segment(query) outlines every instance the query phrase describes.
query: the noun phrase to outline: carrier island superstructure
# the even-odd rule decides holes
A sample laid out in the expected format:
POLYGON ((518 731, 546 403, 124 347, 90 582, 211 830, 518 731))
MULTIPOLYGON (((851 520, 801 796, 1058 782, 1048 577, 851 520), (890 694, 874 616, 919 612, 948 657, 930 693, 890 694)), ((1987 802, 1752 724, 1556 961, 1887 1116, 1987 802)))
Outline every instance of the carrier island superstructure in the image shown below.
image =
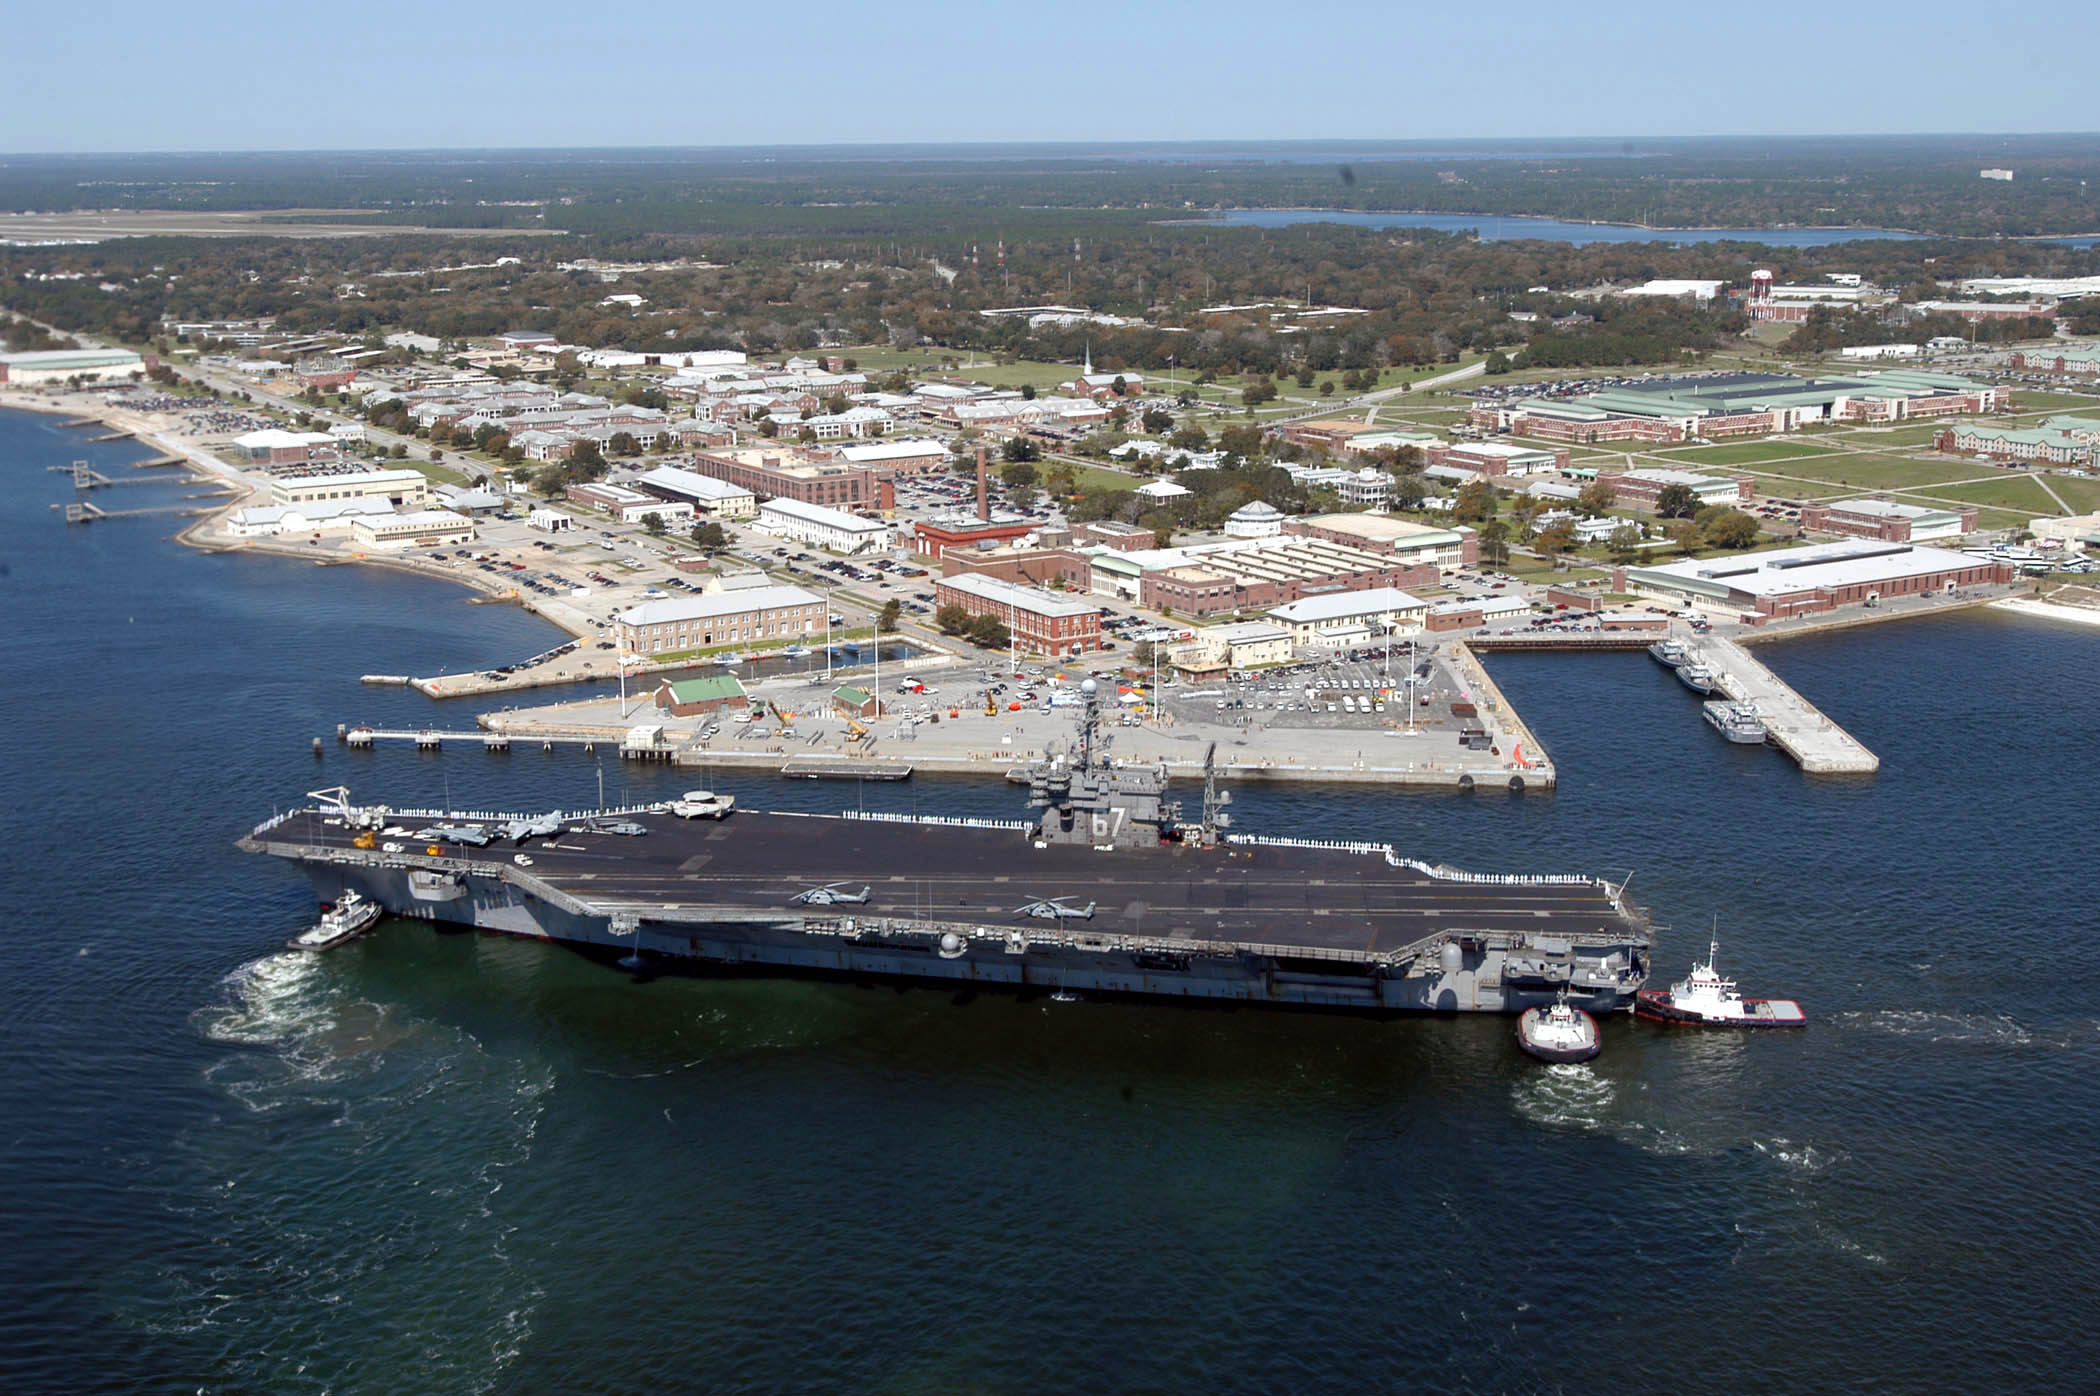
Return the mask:
POLYGON ((1585 876, 1471 874, 1409 860, 1387 846, 1231 833, 1230 797, 1207 772, 1200 818, 1185 824, 1162 767, 1118 766, 1108 757, 1096 696, 1087 684, 1075 741, 1030 768, 1029 821, 732 812, 715 819, 689 820, 671 806, 542 815, 493 815, 356 805, 340 786, 256 828, 239 846, 299 863, 326 904, 353 889, 402 916, 617 953, 622 963, 919 981, 949 985, 1369 1011, 1515 1012, 1558 996, 1596 1012, 1629 1007, 1649 972, 1650 925, 1620 884, 1585 876))

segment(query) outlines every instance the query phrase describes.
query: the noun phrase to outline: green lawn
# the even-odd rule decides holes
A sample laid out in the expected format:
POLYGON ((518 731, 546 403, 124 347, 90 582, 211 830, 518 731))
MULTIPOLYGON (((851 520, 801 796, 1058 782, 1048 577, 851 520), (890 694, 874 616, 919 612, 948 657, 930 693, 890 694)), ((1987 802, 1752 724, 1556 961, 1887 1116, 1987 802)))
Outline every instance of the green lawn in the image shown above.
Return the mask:
POLYGON ((1857 489, 1838 484, 1811 482, 1753 474, 1757 496, 1804 500, 1821 500, 1858 493, 1857 489))
POLYGON ((2049 486, 2079 513, 2100 512, 2100 480, 2095 480, 2053 475, 2049 477, 2049 486))
POLYGON ((2039 392, 2014 388, 2012 395, 2013 417, 2023 417, 2033 414, 2087 414, 2100 413, 2100 396, 2039 392))
POLYGON ((1988 465, 1911 459, 1898 456, 1880 456, 1852 453, 1840 453, 1814 461, 1768 467, 1773 473, 1813 481, 1865 489, 1906 489, 1933 486, 1956 480, 1973 479, 1994 469, 1988 465))
POLYGON ((442 464, 436 464, 420 458, 409 457, 399 460, 388 459, 374 464, 376 468, 406 468, 416 470, 435 483, 441 484, 464 485, 468 478, 465 473, 442 464))
POLYGON ((1950 500, 2015 511, 2023 518, 2061 513, 2055 502, 2033 477, 2023 474, 2008 474, 2006 478, 1961 485, 1943 486, 1905 492, 1913 497, 1929 500, 1950 500))
POLYGON ((1678 459, 1687 463, 1720 466, 1770 464, 1795 458, 1811 459, 1839 454, 1838 447, 1789 439, 1785 440, 1765 440, 1675 449, 1653 453, 1678 459))

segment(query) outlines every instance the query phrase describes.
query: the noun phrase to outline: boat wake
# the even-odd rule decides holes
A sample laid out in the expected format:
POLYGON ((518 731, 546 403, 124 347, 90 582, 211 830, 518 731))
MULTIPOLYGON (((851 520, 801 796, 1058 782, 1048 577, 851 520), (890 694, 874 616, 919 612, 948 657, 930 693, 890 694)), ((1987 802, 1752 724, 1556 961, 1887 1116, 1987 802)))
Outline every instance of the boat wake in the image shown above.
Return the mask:
POLYGON ((226 998, 193 1015, 201 1037, 228 1048, 203 1071, 206 1085, 243 1107, 186 1131, 174 1143, 169 1205, 198 1241, 179 1270, 138 1277, 117 1300, 129 1320, 154 1332, 242 1334, 210 1349, 214 1384, 241 1389, 350 1389, 373 1371, 412 1372, 426 1389, 487 1390, 500 1386, 527 1343, 545 1289, 512 1244, 520 1204, 498 1205, 506 1178, 528 1162, 555 1076, 543 1060, 498 1058, 463 1028, 368 1001, 341 963, 287 951, 248 963, 225 980, 226 998))
POLYGON ((1837 1014, 1833 1021, 1849 1026, 1939 1045, 2029 1046, 2036 1042, 2035 1033, 2009 1015, 1894 1009, 1837 1014))

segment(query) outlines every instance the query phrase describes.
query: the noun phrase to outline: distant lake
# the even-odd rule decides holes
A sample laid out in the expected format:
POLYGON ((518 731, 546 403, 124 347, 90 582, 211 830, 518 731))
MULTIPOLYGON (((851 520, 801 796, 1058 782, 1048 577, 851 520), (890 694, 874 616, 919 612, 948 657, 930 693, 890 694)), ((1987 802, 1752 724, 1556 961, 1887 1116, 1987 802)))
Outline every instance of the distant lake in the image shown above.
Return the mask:
MULTIPOLYGON (((1228 210, 1200 222, 1273 228, 1316 222, 1371 228, 1423 228, 1450 233, 1476 231, 1481 241, 1542 240, 1574 244, 1655 242, 1690 243, 1732 241, 1759 243, 1771 246, 1802 247, 1879 240, 1928 240, 1917 234, 1864 228, 1809 228, 1653 229, 1628 224, 1575 222, 1554 219, 1500 215, 1450 214, 1298 209, 1228 210)), ((2100 239, 2088 236, 2048 240, 2076 247, 2093 247, 2100 239)))

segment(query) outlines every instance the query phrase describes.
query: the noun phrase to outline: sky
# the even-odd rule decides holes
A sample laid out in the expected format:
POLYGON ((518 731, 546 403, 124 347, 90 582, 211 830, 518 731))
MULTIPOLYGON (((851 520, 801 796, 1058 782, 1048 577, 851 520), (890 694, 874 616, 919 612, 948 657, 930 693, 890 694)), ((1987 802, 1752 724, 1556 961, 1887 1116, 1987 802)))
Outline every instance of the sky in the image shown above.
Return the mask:
POLYGON ((611 7, 564 0, 367 0, 351 6, 220 0, 197 7, 114 0, 91 6, 27 4, 0 28, 0 151, 315 150, 813 144, 923 141, 1326 140, 2094 131, 2090 57, 2100 46, 2100 3, 2034 0, 2006 6, 1936 0, 1770 0, 1756 5, 1498 0, 1488 4, 1290 0, 1028 5, 809 0, 778 6, 639 0, 611 7))

